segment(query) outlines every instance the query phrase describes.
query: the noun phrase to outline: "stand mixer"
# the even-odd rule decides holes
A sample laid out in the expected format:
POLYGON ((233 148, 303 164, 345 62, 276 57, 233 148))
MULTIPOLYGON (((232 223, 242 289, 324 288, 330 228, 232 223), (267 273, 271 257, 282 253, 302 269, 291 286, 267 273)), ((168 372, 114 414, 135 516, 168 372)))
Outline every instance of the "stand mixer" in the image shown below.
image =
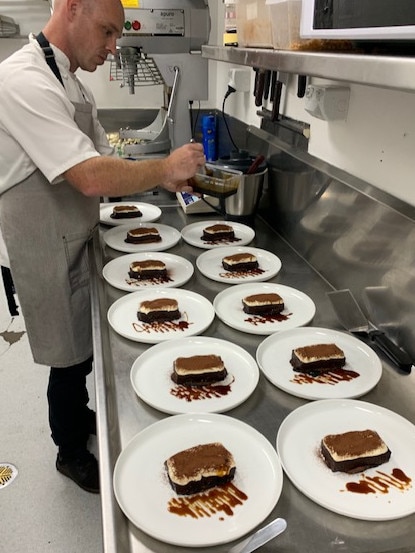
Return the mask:
POLYGON ((141 0, 139 8, 125 8, 125 20, 123 33, 117 44, 117 54, 111 62, 110 81, 121 81, 121 86, 127 86, 130 94, 134 94, 137 86, 163 85, 164 104, 160 109, 154 121, 147 127, 140 129, 120 128, 120 138, 132 142, 124 145, 124 154, 134 157, 151 154, 167 155, 169 151, 189 142, 193 134, 189 110, 190 102, 208 99, 208 61, 201 56, 201 45, 207 43, 210 29, 210 20, 207 0, 141 0))

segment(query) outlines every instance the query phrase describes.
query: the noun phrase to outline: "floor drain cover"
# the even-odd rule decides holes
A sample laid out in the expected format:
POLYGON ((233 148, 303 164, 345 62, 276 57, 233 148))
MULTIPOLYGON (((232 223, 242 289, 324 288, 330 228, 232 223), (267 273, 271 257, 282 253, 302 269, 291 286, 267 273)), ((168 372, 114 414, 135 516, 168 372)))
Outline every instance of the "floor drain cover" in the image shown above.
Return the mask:
POLYGON ((0 462, 0 490, 4 488, 12 482, 16 477, 18 473, 17 468, 13 465, 9 463, 4 463, 0 462))

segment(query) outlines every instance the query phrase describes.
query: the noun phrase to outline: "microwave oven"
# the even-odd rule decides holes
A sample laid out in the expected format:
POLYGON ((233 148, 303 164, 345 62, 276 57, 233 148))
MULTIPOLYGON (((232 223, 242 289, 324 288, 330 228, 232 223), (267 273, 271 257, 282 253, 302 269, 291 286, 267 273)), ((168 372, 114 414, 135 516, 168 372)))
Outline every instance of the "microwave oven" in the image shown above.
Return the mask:
POLYGON ((415 0, 302 0, 302 9, 300 35, 304 38, 359 40, 406 41, 415 41, 415 0))

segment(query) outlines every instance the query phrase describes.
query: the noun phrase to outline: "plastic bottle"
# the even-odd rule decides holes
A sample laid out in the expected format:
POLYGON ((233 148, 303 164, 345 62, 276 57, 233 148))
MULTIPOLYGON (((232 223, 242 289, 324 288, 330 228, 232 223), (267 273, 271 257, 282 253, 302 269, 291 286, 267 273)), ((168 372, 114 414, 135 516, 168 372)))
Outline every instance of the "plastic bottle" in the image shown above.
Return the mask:
POLYGON ((202 131, 204 152, 207 162, 217 161, 217 151, 216 128, 216 119, 215 115, 205 115, 202 119, 202 131))

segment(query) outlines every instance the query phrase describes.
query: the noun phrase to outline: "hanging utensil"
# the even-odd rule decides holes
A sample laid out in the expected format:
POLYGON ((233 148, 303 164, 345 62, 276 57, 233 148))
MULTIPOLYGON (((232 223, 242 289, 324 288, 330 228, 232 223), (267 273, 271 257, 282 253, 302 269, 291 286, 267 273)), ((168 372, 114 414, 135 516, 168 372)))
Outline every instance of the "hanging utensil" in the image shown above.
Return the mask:
POLYGON ((262 106, 263 97, 264 91, 266 74, 266 70, 262 69, 258 69, 258 80, 256 90, 255 100, 255 104, 257 107, 262 106))
POLYGON ((302 99, 305 95, 305 93, 307 85, 307 76, 305 75, 298 75, 297 90, 297 97, 302 99))
POLYGON ((273 102, 274 98, 274 97, 275 88, 277 80, 277 75, 278 75, 277 71, 272 71, 271 74, 270 95, 269 93, 270 101, 273 102))
POLYGON ((409 374, 412 368, 413 362, 408 353, 399 347, 388 338, 386 334, 378 329, 367 318, 359 306, 350 290, 345 289, 327 293, 340 322, 349 332, 358 336, 365 336, 379 348, 382 352, 386 354, 393 363, 402 371, 409 374))
POLYGON ((268 100, 270 91, 271 81, 271 73, 273 73, 269 70, 266 70, 265 75, 264 87, 263 98, 264 100, 268 100))

